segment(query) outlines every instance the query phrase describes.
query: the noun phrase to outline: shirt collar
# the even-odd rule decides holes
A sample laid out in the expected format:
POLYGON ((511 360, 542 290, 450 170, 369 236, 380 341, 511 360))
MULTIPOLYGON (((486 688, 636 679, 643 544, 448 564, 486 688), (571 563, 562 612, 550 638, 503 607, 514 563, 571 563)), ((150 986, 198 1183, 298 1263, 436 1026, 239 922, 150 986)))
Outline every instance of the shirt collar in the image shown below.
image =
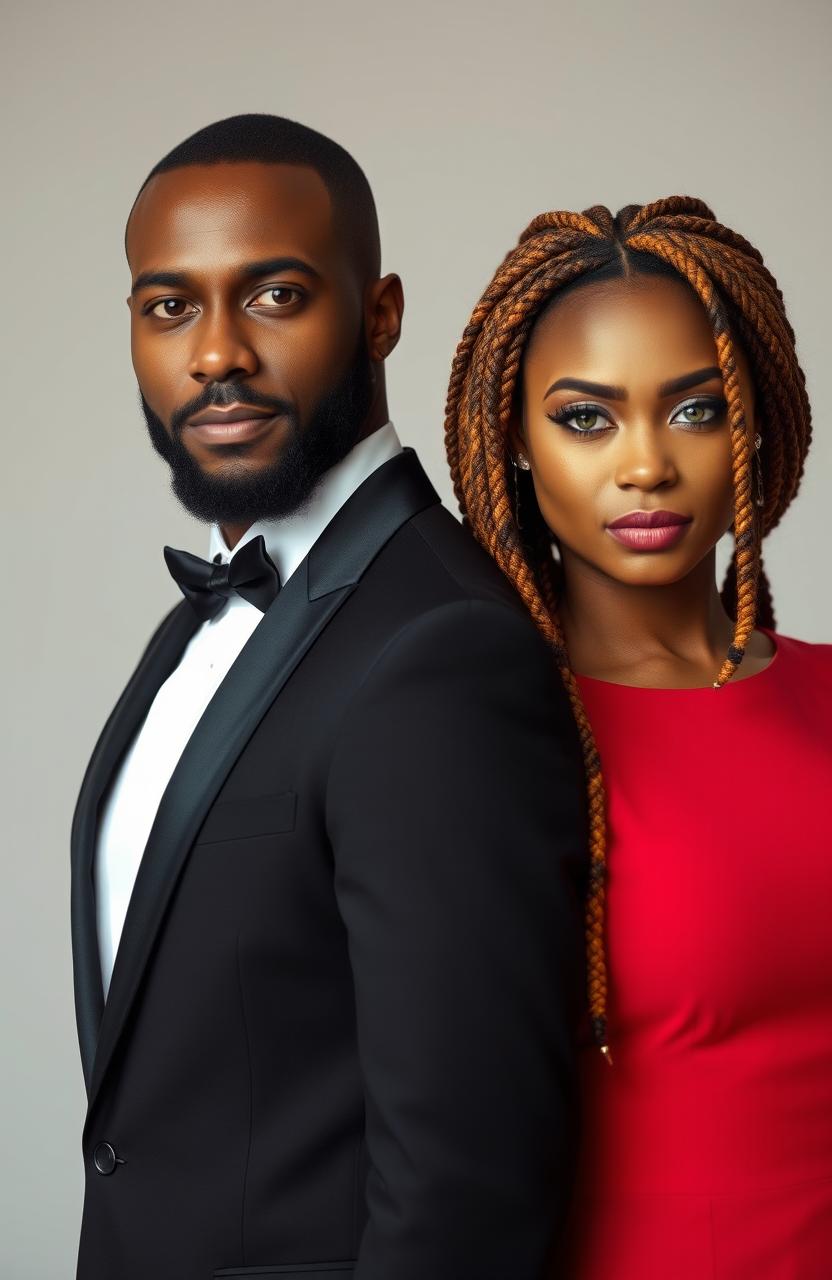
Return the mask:
POLYGON ((322 476, 306 503, 290 515, 277 519, 265 519, 254 523, 230 552, 217 523, 211 525, 209 543, 209 560, 219 555, 224 564, 248 542, 260 535, 264 537, 266 550, 278 569, 281 583, 285 583, 302 562, 324 529, 352 494, 373 471, 403 450, 392 421, 357 443, 345 457, 322 476))

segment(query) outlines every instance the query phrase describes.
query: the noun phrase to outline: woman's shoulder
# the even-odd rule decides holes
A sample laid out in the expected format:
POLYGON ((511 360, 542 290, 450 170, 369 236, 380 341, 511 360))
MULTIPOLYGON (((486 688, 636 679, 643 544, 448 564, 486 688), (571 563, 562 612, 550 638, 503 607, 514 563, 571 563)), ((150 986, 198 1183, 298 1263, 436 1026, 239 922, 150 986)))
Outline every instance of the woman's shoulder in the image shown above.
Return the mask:
POLYGON ((808 641, 779 632, 766 629, 775 645, 776 651, 775 657, 778 664, 794 673, 803 672, 807 678, 817 677, 826 682, 832 681, 832 643, 808 641))

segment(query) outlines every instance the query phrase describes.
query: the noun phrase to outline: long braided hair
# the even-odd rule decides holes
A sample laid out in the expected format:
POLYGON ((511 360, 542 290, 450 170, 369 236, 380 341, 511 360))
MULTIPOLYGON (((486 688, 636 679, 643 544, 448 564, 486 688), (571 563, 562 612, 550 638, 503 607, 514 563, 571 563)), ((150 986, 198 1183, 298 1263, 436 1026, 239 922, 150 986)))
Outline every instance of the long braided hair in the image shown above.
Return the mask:
POLYGON ((734 621, 734 636, 713 685, 721 688, 737 669, 755 625, 775 626, 771 595, 762 565, 761 540, 779 521, 797 491, 811 437, 811 413, 793 331, 785 313, 782 294, 758 251, 743 237, 717 221, 710 207, 694 197, 673 196, 644 205, 628 205, 615 216, 601 204, 581 212, 555 211, 536 216, 503 261, 472 313, 453 360, 446 406, 445 440, 455 493, 466 523, 516 588, 552 651, 569 697, 579 732, 587 781, 590 858, 586 911, 589 1010, 594 1039, 611 1062, 607 1036, 607 971, 604 941, 606 862, 605 794, 599 756, 568 655, 557 611, 562 579, 552 552, 552 536, 544 524, 531 491, 524 491, 522 527, 509 479, 509 429, 520 388, 518 375, 528 337, 544 306, 568 286, 603 276, 636 274, 648 268, 684 279, 699 297, 712 326, 728 409, 734 490, 734 552, 722 591, 723 606, 734 621), (749 361, 755 392, 755 422, 763 442, 756 461, 761 467, 762 505, 756 505, 752 455, 737 372, 735 344, 739 342, 749 361))

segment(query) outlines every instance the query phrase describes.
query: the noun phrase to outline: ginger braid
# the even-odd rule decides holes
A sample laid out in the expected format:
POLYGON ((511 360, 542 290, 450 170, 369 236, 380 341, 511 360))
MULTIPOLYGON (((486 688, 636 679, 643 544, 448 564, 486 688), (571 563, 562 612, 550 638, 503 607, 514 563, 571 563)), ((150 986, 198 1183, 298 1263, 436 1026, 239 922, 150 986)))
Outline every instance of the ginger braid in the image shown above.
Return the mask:
POLYGON ((581 212, 551 211, 534 218, 504 259, 474 310, 453 359, 446 403, 445 440, 454 489, 465 522, 514 585, 550 648, 567 692, 578 729, 587 781, 590 868, 586 904, 586 931, 589 1008, 594 1039, 611 1062, 607 1037, 607 970, 604 939, 606 844, 605 792, 599 755, 570 662, 558 614, 559 579, 550 536, 534 503, 522 527, 510 490, 508 432, 519 389, 520 370, 527 339, 542 308, 562 290, 599 270, 622 276, 638 271, 646 255, 686 281, 697 294, 712 325, 727 404, 731 437, 735 549, 722 591, 723 604, 734 621, 734 636, 713 685, 720 689, 736 671, 756 622, 774 626, 772 598, 762 565, 761 538, 778 523, 798 489, 811 437, 811 411, 782 294, 759 253, 744 237, 718 222, 704 201, 684 196, 673 196, 641 206, 628 205, 615 216, 601 204, 581 212), (736 343, 740 342, 748 359, 757 398, 754 415, 763 446, 754 458, 737 374, 736 343), (765 499, 761 507, 754 502, 760 481, 765 499))

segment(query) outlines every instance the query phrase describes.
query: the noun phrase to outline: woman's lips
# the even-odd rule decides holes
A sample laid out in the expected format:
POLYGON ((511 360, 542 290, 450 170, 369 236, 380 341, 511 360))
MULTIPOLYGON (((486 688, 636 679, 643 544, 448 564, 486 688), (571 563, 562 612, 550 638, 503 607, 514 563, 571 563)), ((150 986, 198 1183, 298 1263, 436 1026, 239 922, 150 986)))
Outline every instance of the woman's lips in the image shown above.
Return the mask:
POLYGON ((663 550, 675 545, 682 539, 691 521, 691 517, 686 517, 673 512, 657 511, 653 512, 632 512, 607 525, 607 531, 618 541, 632 550, 649 551, 663 550))
POLYGON ((245 443, 264 435, 281 415, 275 415, 267 417, 261 415, 255 417, 224 422, 220 421, 205 422, 200 424, 187 424, 184 429, 188 437, 209 445, 225 445, 245 443))

